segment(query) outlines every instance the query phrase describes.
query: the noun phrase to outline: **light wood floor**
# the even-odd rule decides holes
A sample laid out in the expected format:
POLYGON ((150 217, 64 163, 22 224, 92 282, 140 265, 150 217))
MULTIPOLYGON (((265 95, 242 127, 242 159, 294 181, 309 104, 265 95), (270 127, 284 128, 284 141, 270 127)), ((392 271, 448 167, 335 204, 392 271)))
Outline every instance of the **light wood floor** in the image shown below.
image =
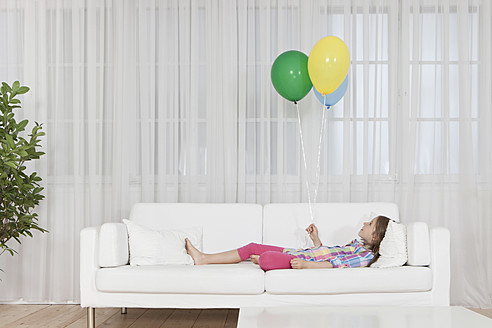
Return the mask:
MULTIPOLYGON (((233 328, 237 327, 239 309, 135 309, 129 308, 126 315, 122 315, 119 308, 101 308, 96 310, 96 326, 108 328, 139 327, 162 327, 195 328, 216 327, 233 328)), ((52 328, 59 327, 86 328, 86 310, 77 305, 26 305, 0 304, 0 327, 48 327, 52 328)), ((492 309, 470 309, 492 319, 492 309)))
MULTIPOLYGON (((119 308, 98 308, 96 312, 96 327, 117 328, 129 327, 133 328, 140 327, 162 327, 197 328, 213 327, 236 328, 239 310, 235 309, 138 309, 129 308, 126 314, 122 315, 119 308)), ((0 306, 0 327, 53 327, 86 328, 86 309, 76 305, 17 305, 5 304, 0 306)))

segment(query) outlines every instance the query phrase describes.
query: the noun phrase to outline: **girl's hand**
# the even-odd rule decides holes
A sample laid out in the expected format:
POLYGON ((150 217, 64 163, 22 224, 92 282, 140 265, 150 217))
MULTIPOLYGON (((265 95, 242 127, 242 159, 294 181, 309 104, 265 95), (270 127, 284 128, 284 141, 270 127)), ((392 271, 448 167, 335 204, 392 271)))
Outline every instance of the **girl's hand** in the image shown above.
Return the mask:
POLYGON ((293 269, 304 269, 308 268, 309 264, 310 263, 300 258, 295 258, 290 261, 290 264, 293 269))
POLYGON ((322 244, 319 238, 318 233, 318 229, 315 224, 310 224, 306 229, 306 231, 309 235, 314 244, 315 247, 320 247, 322 244))
POLYGON ((311 224, 305 229, 309 234, 311 236, 318 236, 318 229, 315 224, 311 224))

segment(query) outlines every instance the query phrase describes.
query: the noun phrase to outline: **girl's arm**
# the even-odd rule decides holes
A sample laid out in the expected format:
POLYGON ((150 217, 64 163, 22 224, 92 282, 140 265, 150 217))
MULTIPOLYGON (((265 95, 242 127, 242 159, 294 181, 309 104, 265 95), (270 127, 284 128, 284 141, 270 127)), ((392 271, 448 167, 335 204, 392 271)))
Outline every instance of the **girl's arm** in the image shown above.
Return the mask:
POLYGON ((350 267, 354 268, 355 267, 367 267, 374 255, 370 252, 362 252, 364 253, 359 253, 343 256, 337 256, 331 260, 331 264, 336 268, 350 267))
POLYGON ((292 269, 306 269, 323 268, 327 268, 366 267, 370 262, 374 255, 370 252, 364 252, 343 256, 337 256, 330 261, 316 262, 307 261, 300 258, 295 258, 290 261, 292 269))
POLYGON ((316 262, 306 261, 300 258, 295 258, 290 261, 290 263, 292 268, 295 269, 314 269, 329 268, 333 268, 333 265, 328 261, 320 262, 316 262))

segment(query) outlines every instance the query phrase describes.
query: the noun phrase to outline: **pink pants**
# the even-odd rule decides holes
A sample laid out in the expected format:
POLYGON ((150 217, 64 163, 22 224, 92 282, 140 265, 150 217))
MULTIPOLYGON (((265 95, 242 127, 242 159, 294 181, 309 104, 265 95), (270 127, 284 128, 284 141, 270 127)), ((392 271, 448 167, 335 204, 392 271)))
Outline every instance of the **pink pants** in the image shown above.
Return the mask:
POLYGON ((247 259, 252 255, 259 255, 259 266, 265 271, 273 270, 278 269, 291 269, 290 260, 296 257, 282 252, 284 248, 275 246, 259 244, 255 243, 251 243, 240 248, 238 248, 238 252, 241 259, 243 261, 247 259))

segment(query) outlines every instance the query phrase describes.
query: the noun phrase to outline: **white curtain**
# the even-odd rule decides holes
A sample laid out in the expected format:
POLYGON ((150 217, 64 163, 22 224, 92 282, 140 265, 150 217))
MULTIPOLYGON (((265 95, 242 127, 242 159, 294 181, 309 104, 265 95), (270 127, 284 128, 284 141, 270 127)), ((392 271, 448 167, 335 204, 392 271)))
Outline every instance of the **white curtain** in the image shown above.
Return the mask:
POLYGON ((0 302, 79 302, 78 268, 80 229, 126 218, 134 202, 243 202, 263 204, 273 202, 393 201, 400 205, 402 222, 419 220, 450 228, 452 239, 452 304, 492 307, 492 243, 488 237, 492 230, 492 162, 491 3, 487 0, 342 1, 304 0, 142 0, 138 1, 0 0, 0 80, 11 83, 16 80, 31 87, 18 116, 43 123, 47 135, 42 143, 46 155, 32 167, 43 177, 46 198, 38 208, 41 226, 51 231, 14 245, 20 255, 1 257, 0 302), (325 115, 326 127, 319 146, 323 107, 310 92, 297 106, 280 97, 271 85, 270 68, 277 55, 292 48, 308 54, 316 42, 326 35, 336 35, 345 41, 351 53, 350 84, 344 98, 325 115), (302 130, 307 168, 305 170, 300 137, 302 130))
POLYGON ((488 307, 492 307, 492 242, 489 236, 492 231, 492 196, 491 189, 492 157, 491 82, 492 72, 491 67, 492 33, 490 19, 492 14, 490 1, 402 1, 401 12, 401 54, 399 70, 401 87, 401 97, 396 120, 398 144, 397 156, 400 182, 396 189, 397 199, 405 218, 423 220, 433 225, 442 225, 451 229, 451 276, 452 282, 451 299, 453 303, 488 307))

